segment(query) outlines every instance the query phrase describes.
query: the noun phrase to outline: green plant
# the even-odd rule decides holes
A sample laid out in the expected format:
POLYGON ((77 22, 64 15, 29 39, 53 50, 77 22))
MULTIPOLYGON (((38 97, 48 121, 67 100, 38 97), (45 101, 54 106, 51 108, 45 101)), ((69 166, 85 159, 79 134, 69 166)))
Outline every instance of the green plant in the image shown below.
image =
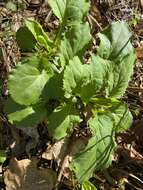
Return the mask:
POLYGON ((70 137, 73 133, 75 126, 79 126, 83 131, 85 127, 90 129, 92 134, 84 148, 73 159, 70 168, 75 173, 76 177, 81 184, 86 181, 91 177, 93 172, 99 170, 106 168, 110 165, 112 160, 111 156, 116 146, 115 139, 115 133, 121 132, 128 129, 132 122, 132 116, 126 104, 121 99, 128 85, 128 83, 133 72, 133 68, 136 61, 136 57, 130 40, 131 34, 127 25, 125 22, 114 22, 106 28, 99 34, 100 44, 97 53, 92 53, 90 60, 90 64, 85 64, 84 57, 84 53, 91 41, 90 29, 89 25, 86 21, 86 16, 89 9, 90 5, 88 0, 48 0, 49 4, 59 20, 59 30, 50 37, 46 34, 38 22, 26 19, 25 26, 19 29, 16 35, 18 43, 22 51, 31 51, 33 56, 24 60, 17 64, 16 68, 12 72, 9 77, 8 85, 10 96, 6 103, 5 108, 9 121, 19 127, 33 127, 47 118, 48 131, 52 138, 57 140, 70 137))
POLYGON ((0 164, 4 162, 6 159, 6 154, 4 150, 0 150, 0 164))
POLYGON ((97 188, 89 181, 85 181, 82 185, 81 190, 97 190, 97 188))

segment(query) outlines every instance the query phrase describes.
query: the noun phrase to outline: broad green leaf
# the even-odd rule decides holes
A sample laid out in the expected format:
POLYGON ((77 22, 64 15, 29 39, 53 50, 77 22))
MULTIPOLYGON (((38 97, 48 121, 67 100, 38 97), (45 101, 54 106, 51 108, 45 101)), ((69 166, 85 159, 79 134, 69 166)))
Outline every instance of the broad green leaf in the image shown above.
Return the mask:
POLYGON ((131 76, 133 73, 133 68, 135 64, 136 58, 136 57, 135 53, 131 52, 132 53, 128 54, 120 59, 119 59, 112 61, 104 59, 96 55, 94 56, 93 54, 92 59, 92 63, 93 67, 92 72, 92 77, 88 84, 83 87, 82 92, 83 99, 87 100, 87 99, 91 98, 96 95, 97 97, 97 93, 102 92, 102 96, 115 98, 119 98, 123 96, 130 80, 131 76))
POLYGON ((81 190, 97 190, 97 188, 89 181, 85 181, 82 185, 81 190))
POLYGON ((64 84, 65 95, 67 98, 73 95, 75 95, 80 96, 83 101, 87 103, 88 103, 91 98, 96 96, 100 96, 116 98, 120 98, 124 93, 128 85, 128 83, 133 72, 133 68, 136 58, 135 54, 132 52, 132 53, 127 55, 121 59, 119 60, 114 61, 114 62, 109 60, 103 59, 97 55, 93 55, 92 58, 91 64, 87 65, 81 63, 79 59, 80 58, 75 57, 71 60, 69 61, 69 65, 67 65, 65 70, 64 73, 63 86, 64 84))
POLYGON ((54 13, 59 19, 61 22, 65 19, 64 18, 67 4, 66 6, 67 2, 67 0, 48 0, 48 2, 52 9, 54 13))
POLYGON ((91 62, 89 66, 90 74, 88 77, 87 81, 83 86, 81 90, 81 97, 84 102, 88 103, 91 98, 98 95, 101 96, 106 96, 106 89, 108 85, 108 79, 110 74, 111 66, 111 61, 107 60, 105 60, 96 55, 92 55, 92 58, 91 62))
POLYGON ((115 146, 114 134, 113 127, 114 129, 114 124, 111 118, 105 113, 101 113, 96 115, 92 120, 91 118, 89 125, 92 130, 93 134, 93 135, 89 140, 87 145, 79 154, 74 157, 72 164, 72 168, 76 175, 76 176, 80 183, 82 183, 90 178, 95 170, 98 171, 98 170, 106 168, 111 164, 112 160, 112 153, 115 146))
POLYGON ((38 101, 44 87, 50 76, 45 70, 39 70, 40 64, 41 64, 41 60, 37 58, 32 58, 31 60, 27 60, 24 64, 19 63, 16 67, 16 69, 14 69, 10 75, 8 83, 9 92, 14 101, 22 105, 29 105, 34 104, 38 101))
POLYGON ((6 4, 6 9, 11 11, 16 12, 17 10, 17 8, 16 3, 14 3, 10 1, 9 0, 6 4))
POLYGON ((63 85, 65 92, 65 96, 68 98, 72 96, 72 94, 75 95, 80 95, 80 92, 83 84, 87 82, 86 81, 88 77, 89 74, 90 76, 89 70, 88 72, 89 66, 87 65, 83 65, 79 59, 78 57, 74 57, 73 60, 70 61, 68 67, 67 65, 64 73, 63 84, 63 85))
POLYGON ((18 45, 22 51, 31 51, 35 48, 36 44, 36 41, 33 35, 27 28, 28 27, 21 27, 16 33, 16 38, 18 45))
POLYGON ((132 35, 128 27, 127 23, 122 21, 117 21, 119 22, 114 22, 109 25, 103 32, 99 34, 100 40, 100 45, 98 49, 98 54, 103 58, 112 60, 117 58, 118 57, 122 57, 132 52, 133 52, 133 47, 130 41, 130 39, 132 35))
POLYGON ((74 26, 66 33, 64 38, 62 42, 61 40, 60 51, 61 65, 65 66, 64 65, 69 62, 69 60, 73 59, 74 56, 79 55, 84 52, 85 48, 88 44, 91 39, 90 31, 89 27, 90 26, 86 23, 82 24, 79 24, 74 26))
POLYGON ((64 74, 63 84, 65 92, 65 96, 68 97, 69 97, 73 94, 81 97, 84 102, 88 102, 92 96, 94 96, 101 92, 103 96, 105 93, 105 87, 107 86, 108 82, 108 74, 110 71, 110 61, 106 60, 104 60, 98 56, 94 56, 93 55, 91 64, 87 65, 88 64, 82 64, 79 59, 78 57, 74 57, 74 59, 70 61, 68 67, 67 65, 64 74))
MULTIPOLYGON (((66 97, 70 97, 72 94, 80 96, 83 101, 87 103, 92 97, 99 95, 106 97, 120 98, 124 93, 128 85, 128 83, 133 72, 133 67, 135 63, 136 59, 135 53, 133 52, 133 48, 130 41, 121 43, 117 40, 115 42, 115 36, 110 36, 113 41, 113 46, 112 51, 110 46, 108 46, 108 41, 110 41, 110 38, 106 40, 101 41, 101 45, 99 48, 101 55, 98 53, 92 56, 92 60, 90 65, 85 65, 81 64, 77 59, 70 60, 69 64, 66 68, 64 74, 64 88, 66 97), (102 45, 104 50, 105 45, 105 51, 109 51, 103 60, 104 56, 102 54, 102 45), (117 55, 113 59, 112 53, 117 55), (119 43, 119 47, 118 44, 115 43, 119 43), (119 54, 120 51, 120 56, 119 54)), ((116 24, 124 34, 128 29, 125 23, 119 22, 112 24, 109 28, 111 35, 113 29, 114 32, 116 24)), ((67 49, 63 48, 63 54, 66 59, 70 59, 69 55, 72 55, 72 50, 69 46, 68 50, 69 54, 64 51, 67 49)), ((130 34, 127 39, 130 40, 130 34)))
POLYGON ((133 68, 135 64, 136 60, 136 56, 134 50, 134 49, 130 41, 131 35, 131 33, 126 22, 121 21, 119 22, 114 22, 106 28, 103 32, 99 34, 100 40, 100 46, 99 46, 97 54, 102 58, 106 59, 111 60, 110 67, 110 72, 108 75, 109 77, 107 78, 108 84, 106 90, 106 95, 110 97, 119 98, 123 95, 128 85, 130 78, 133 73, 133 68))
POLYGON ((89 140, 87 146, 76 156, 75 157, 72 164, 72 168, 75 172, 76 176, 81 183, 87 180, 91 177, 93 172, 96 171, 106 168, 110 165, 112 161, 111 156, 112 158, 112 153, 115 147, 115 141, 114 137, 116 132, 121 132, 128 129, 130 126, 132 122, 132 116, 126 104, 124 104, 120 102, 114 102, 113 106, 109 108, 106 108, 102 110, 98 110, 98 109, 94 112, 94 116, 89 122, 89 127, 91 128, 92 132, 92 136, 89 140))
POLYGON ((6 152, 4 150, 0 150, 0 163, 3 163, 6 159, 6 152))
POLYGON ((62 83, 63 75, 64 74, 59 73, 61 74, 56 74, 51 77, 47 82, 42 92, 41 98, 44 99, 63 99, 64 97, 64 92, 62 88, 63 82, 62 83))
POLYGON ((65 137, 71 131, 73 126, 81 121, 79 115, 72 104, 70 103, 71 104, 66 104, 59 107, 54 110, 52 114, 48 117, 48 129, 50 134, 53 138, 58 140, 65 137))
POLYGON ((50 40, 48 36, 44 31, 41 25, 37 22, 33 20, 26 20, 25 22, 26 26, 28 29, 33 35, 39 44, 43 46, 44 48, 45 46, 45 49, 49 50, 50 46, 52 45, 52 41, 50 40))
POLYGON ((39 123, 45 119, 47 115, 47 111, 43 104, 39 104, 32 106, 28 106, 28 107, 20 105, 15 102, 11 99, 8 99, 6 102, 4 110, 8 117, 9 122, 12 124, 16 124, 17 127, 34 127, 39 123))
POLYGON ((122 132, 126 130, 131 126, 133 119, 133 117, 127 105, 127 104, 119 102, 117 103, 116 103, 111 107, 109 108, 108 115, 113 119, 115 127, 115 130, 118 134, 118 132, 122 132))
POLYGON ((67 19, 69 22, 76 21, 81 21, 87 13, 89 9, 89 1, 87 0, 48 0, 48 2, 52 9, 55 15, 59 18, 60 22, 64 22, 66 23, 67 19))
POLYGON ((133 73, 133 68, 135 64, 136 60, 136 56, 135 53, 131 52, 132 53, 128 54, 121 59, 114 62, 112 62, 111 70, 108 81, 107 95, 108 96, 116 98, 120 98, 125 92, 125 91, 128 86, 128 84, 131 78, 131 76, 133 73))

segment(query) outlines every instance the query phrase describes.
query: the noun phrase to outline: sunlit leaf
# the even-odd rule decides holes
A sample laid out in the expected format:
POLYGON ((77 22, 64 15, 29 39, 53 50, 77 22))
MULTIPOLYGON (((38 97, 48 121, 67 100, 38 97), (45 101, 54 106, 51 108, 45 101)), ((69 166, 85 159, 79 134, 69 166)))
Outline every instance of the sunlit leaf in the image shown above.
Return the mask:
POLYGON ((36 127, 36 125, 44 120, 47 116, 47 112, 46 108, 43 104, 39 104, 32 106, 28 106, 20 105, 15 102, 11 99, 8 99, 6 102, 4 110, 7 115, 8 119, 11 124, 15 124, 18 127, 36 127))
POLYGON ((10 94, 14 101, 22 105, 29 105, 34 104, 38 101, 44 87, 49 78, 50 77, 45 70, 39 70, 39 66, 41 63, 39 59, 38 58, 34 58, 30 60, 26 60, 28 61, 23 63, 25 64, 20 63, 15 67, 17 68, 13 70, 9 77, 9 81, 8 86, 10 94))
POLYGON ((6 159, 6 152, 4 150, 0 150, 0 163, 3 163, 6 159))
POLYGON ((81 190, 97 190, 97 188, 89 181, 85 181, 82 185, 82 186, 81 190))

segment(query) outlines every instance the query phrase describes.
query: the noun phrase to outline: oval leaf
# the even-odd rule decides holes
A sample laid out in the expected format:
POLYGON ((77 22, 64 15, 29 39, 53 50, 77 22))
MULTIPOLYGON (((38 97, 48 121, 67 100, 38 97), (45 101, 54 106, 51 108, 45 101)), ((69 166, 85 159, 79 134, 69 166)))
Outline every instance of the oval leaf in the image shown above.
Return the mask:
POLYGON ((31 51, 35 48, 36 44, 36 42, 35 38, 31 32, 26 28, 28 27, 21 27, 16 33, 16 38, 18 45, 22 51, 31 51))
POLYGON ((75 124, 80 122, 80 118, 79 115, 75 109, 72 104, 66 104, 64 105, 59 107, 55 109, 53 113, 49 116, 48 121, 48 128, 49 132, 52 136, 54 138, 58 140, 65 137, 69 131, 70 132, 72 129, 72 128, 75 124))
POLYGON ((46 117, 47 115, 47 111, 44 105, 40 104, 39 104, 32 106, 26 106, 20 105, 15 102, 11 99, 9 98, 6 102, 4 109, 4 111, 7 115, 8 119, 11 124, 15 124, 18 127, 34 127, 39 123, 43 121, 46 117))
POLYGON ((24 64, 19 63, 17 66, 10 75, 8 85, 9 90, 10 94, 14 101, 22 105, 29 105, 34 104, 38 101, 44 87, 49 77, 45 70, 39 71, 38 67, 40 63, 39 62, 39 61, 35 59, 35 60, 28 61, 24 64))

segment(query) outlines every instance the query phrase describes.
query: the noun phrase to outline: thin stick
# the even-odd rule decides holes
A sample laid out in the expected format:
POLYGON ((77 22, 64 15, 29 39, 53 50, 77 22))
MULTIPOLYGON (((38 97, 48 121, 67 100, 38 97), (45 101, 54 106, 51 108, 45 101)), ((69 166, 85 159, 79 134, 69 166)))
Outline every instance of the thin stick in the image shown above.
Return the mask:
POLYGON ((128 90, 130 90, 136 92, 143 92, 143 88, 137 87, 128 87, 127 91, 128 90))
POLYGON ((89 22, 91 20, 99 27, 100 31, 103 31, 103 28, 102 27, 96 19, 97 18, 94 18, 90 13, 88 16, 89 22))

